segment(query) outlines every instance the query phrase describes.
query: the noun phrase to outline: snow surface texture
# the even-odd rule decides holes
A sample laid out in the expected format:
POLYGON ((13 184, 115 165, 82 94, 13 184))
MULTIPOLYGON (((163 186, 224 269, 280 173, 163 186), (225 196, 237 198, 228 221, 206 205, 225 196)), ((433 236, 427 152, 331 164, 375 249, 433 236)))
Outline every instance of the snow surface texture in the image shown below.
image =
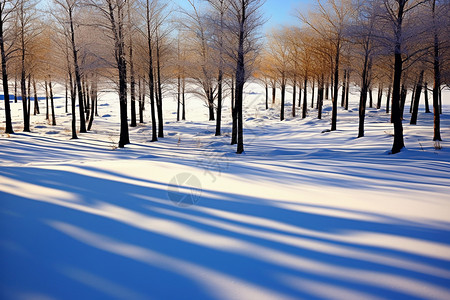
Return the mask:
MULTIPOLYGON (((32 133, 21 133, 21 103, 12 104, 16 135, 0 137, 0 299, 292 299, 450 299, 450 93, 445 91, 441 150, 436 150, 432 141, 432 115, 421 112, 416 126, 407 125, 409 105, 405 110, 405 141, 407 148, 398 155, 387 154, 392 144, 392 128, 385 110, 367 109, 366 137, 357 139, 357 90, 352 91, 350 111, 338 110, 338 131, 321 133, 330 127, 330 101, 326 100, 323 120, 316 120, 317 111, 312 109, 306 119, 290 118, 280 123, 278 103, 265 112, 263 90, 254 83, 247 87, 245 101, 245 155, 235 155, 235 146, 230 146, 230 112, 227 104, 224 113, 224 137, 214 137, 214 122, 207 122, 207 110, 201 100, 190 98, 187 102, 187 121, 177 123, 173 98, 169 94, 165 102, 165 138, 150 144, 151 129, 146 123, 130 130, 132 144, 123 149, 116 149, 119 125, 117 96, 111 92, 101 95, 99 113, 91 133, 79 135, 80 140, 70 140, 70 115, 64 114, 63 99, 56 99, 57 126, 48 125, 43 114, 32 118, 32 133)), ((285 115, 289 115, 293 105, 287 105, 285 115)))

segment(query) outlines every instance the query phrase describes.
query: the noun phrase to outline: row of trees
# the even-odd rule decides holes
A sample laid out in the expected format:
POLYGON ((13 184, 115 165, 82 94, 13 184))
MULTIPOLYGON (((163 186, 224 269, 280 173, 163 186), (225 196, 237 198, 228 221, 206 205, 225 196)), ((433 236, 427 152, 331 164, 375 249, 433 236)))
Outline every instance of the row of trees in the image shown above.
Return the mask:
MULTIPOLYGON (((307 13, 297 12, 302 25, 272 30, 268 35, 268 46, 261 59, 260 67, 257 75, 266 87, 266 103, 268 99, 268 86, 281 88, 281 109, 280 118, 284 119, 284 107, 286 84, 293 87, 293 107, 295 107, 297 85, 303 90, 302 118, 307 114, 307 89, 318 85, 317 105, 319 118, 321 118, 321 107, 324 98, 331 98, 332 102, 331 131, 336 130, 338 102, 348 110, 349 81, 355 82, 360 88, 359 116, 360 120, 358 137, 364 136, 364 118, 368 99, 372 108, 373 100, 372 91, 375 87, 378 91, 376 107, 380 109, 383 93, 387 93, 386 112, 391 114, 394 127, 394 142, 391 153, 397 153, 404 147, 402 123, 407 89, 413 90, 411 124, 416 124, 420 97, 424 84, 426 105, 428 108, 428 83, 433 83, 434 133, 433 140, 440 141, 440 114, 442 110, 440 103, 441 86, 450 84, 450 2, 431 0, 372 0, 368 1, 350 0, 317 0, 316 8, 307 13)), ((297 103, 301 106, 301 92, 297 103)), ((313 106, 314 91, 310 105, 313 106)), ((291 112, 295 116, 295 108, 291 112)))
MULTIPOLYGON (((188 81, 201 88, 210 110, 210 119, 217 119, 217 135, 221 135, 221 105, 224 98, 224 83, 233 85, 233 127, 232 144, 237 144, 237 153, 244 152, 242 105, 244 84, 252 73, 251 68, 257 53, 259 29, 262 24, 261 8, 263 0, 210 0, 199 3, 189 0, 189 8, 177 8, 162 0, 54 0, 45 12, 52 16, 45 18, 33 0, 0 0, 0 41, 2 60, 2 76, 5 99, 6 133, 14 133, 10 112, 9 93, 11 85, 20 86, 23 109, 24 131, 30 131, 31 83, 42 82, 52 90, 53 81, 66 85, 66 99, 71 98, 72 138, 77 139, 77 122, 80 134, 89 131, 95 115, 97 94, 105 82, 114 83, 119 96, 120 114, 120 134, 119 147, 123 147, 130 142, 128 131, 128 117, 131 112, 130 126, 136 126, 137 120, 136 101, 139 106, 139 121, 143 123, 143 112, 146 98, 150 100, 153 141, 163 137, 163 99, 169 94, 176 94, 179 101, 178 118, 185 118, 184 100, 188 81), (76 104, 80 109, 76 113, 76 104)), ((35 114, 39 113, 38 101, 34 101, 36 107, 35 114)), ((53 114, 53 124, 57 123, 53 114)))
MULTIPOLYGON (((262 0, 186 0, 186 7, 178 7, 165 0, 54 0, 47 11, 52 17, 44 17, 36 0, 0 0, 0 45, 2 64, 2 80, 5 97, 6 133, 13 134, 13 130, 9 104, 9 91, 14 88, 14 95, 20 94, 22 100, 24 132, 30 130, 32 86, 37 100, 37 86, 42 85, 47 92, 46 117, 56 125, 53 102, 53 86, 56 81, 66 87, 66 113, 71 102, 72 138, 77 138, 77 126, 81 134, 90 130, 96 113, 98 91, 108 88, 113 83, 119 96, 120 116, 120 134, 119 147, 123 147, 130 142, 128 128, 144 122, 143 112, 146 108, 147 98, 151 116, 153 142, 164 137, 163 99, 173 95, 178 99, 177 120, 185 119, 185 94, 192 93, 204 99, 211 120, 216 122, 216 135, 222 135, 222 104, 228 98, 231 102, 233 124, 231 143, 236 144, 238 153, 244 152, 242 107, 244 84, 253 75, 266 87, 266 108, 269 108, 269 87, 274 101, 277 87, 281 90, 281 119, 285 118, 286 86, 293 86, 293 117, 298 106, 304 119, 308 115, 308 107, 317 107, 321 119, 323 99, 332 98, 331 132, 337 129, 337 103, 347 109, 350 83, 354 83, 360 87, 360 118, 359 137, 364 136, 364 120, 367 100, 380 109, 383 93, 387 94, 386 112, 391 112, 395 134, 392 152, 397 153, 404 147, 402 124, 407 89, 415 90, 412 102, 412 124, 417 121, 418 105, 422 88, 428 93, 427 83, 433 83, 434 140, 440 140, 439 99, 441 86, 450 82, 449 66, 450 58, 450 6, 448 0, 318 0, 314 10, 298 12, 300 25, 271 30, 264 45, 258 30, 265 21, 261 13, 262 0), (378 89, 377 100, 373 100, 372 89, 378 89), (312 95, 308 104, 308 90, 312 95)), ((40 112, 38 102, 34 100, 34 115, 40 112)))

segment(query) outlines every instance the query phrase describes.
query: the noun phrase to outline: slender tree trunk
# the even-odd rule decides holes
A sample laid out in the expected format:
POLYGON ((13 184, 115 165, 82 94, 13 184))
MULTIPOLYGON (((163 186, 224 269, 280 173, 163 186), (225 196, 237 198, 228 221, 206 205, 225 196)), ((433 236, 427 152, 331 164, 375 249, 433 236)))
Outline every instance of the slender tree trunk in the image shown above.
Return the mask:
POLYGON ((17 88, 18 84, 17 79, 15 76, 14 91, 14 103, 17 103, 17 95, 18 93, 17 88))
POLYGON ((146 0, 146 10, 147 42, 149 67, 148 71, 149 79, 149 84, 150 106, 151 110, 152 130, 152 142, 158 141, 157 134, 157 130, 155 106, 155 95, 154 86, 153 63, 153 51, 151 22, 152 22, 150 15, 151 4, 150 0, 146 0))
POLYGON ((410 124, 412 125, 416 125, 417 123, 418 110, 419 108, 420 97, 422 89, 422 84, 423 80, 424 70, 422 70, 420 74, 419 78, 416 85, 416 89, 414 94, 415 96, 413 103, 412 115, 411 117, 410 124))
POLYGON ((215 136, 220 136, 221 134, 221 128, 222 110, 222 104, 223 98, 222 100, 223 94, 222 90, 223 88, 223 71, 221 70, 219 70, 218 86, 217 103, 217 112, 216 125, 216 129, 215 136))
POLYGON ((321 78, 318 83, 318 96, 317 103, 318 115, 318 119, 322 119, 322 109, 324 97, 324 76, 322 73, 321 78))
POLYGON ((351 71, 347 70, 347 74, 346 87, 345 104, 344 108, 346 109, 344 110, 348 110, 349 106, 349 99, 350 83, 350 72, 351 71))
POLYGON ((336 49, 334 76, 334 86, 332 102, 332 112, 331 131, 332 131, 336 130, 337 126, 337 105, 338 99, 339 75, 339 70, 340 50, 340 42, 338 42, 336 49))
POLYGON ((177 122, 181 121, 180 120, 180 116, 181 96, 181 79, 180 74, 178 74, 177 81, 177 122))
POLYGON ((344 70, 344 74, 342 90, 341 101, 341 107, 345 107, 345 102, 346 86, 347 74, 347 70, 344 70))
POLYGON ((268 103, 269 93, 269 89, 267 81, 265 84, 265 106, 267 111, 269 107, 268 103))
MULTIPOLYGON (((312 83, 312 89, 311 104, 311 108, 314 108, 314 104, 315 90, 315 80, 313 76, 312 83)), ((305 94, 307 93, 307 89, 305 85, 305 94)))
POLYGON ((440 130, 440 117, 442 105, 439 102, 439 98, 441 82, 440 65, 439 41, 438 32, 438 28, 436 23, 435 4, 436 0, 433 0, 432 5, 432 10, 434 33, 433 31, 434 37, 434 53, 433 66, 434 74, 433 97, 434 123, 434 132, 433 141, 442 141, 440 130))
MULTIPOLYGON (((306 118, 307 114, 308 107, 307 104, 307 91, 308 77, 309 76, 305 75, 304 82, 304 89, 303 102, 302 113, 302 117, 303 119, 306 118)), ((313 97, 312 100, 313 102, 313 97)))
POLYGON ((403 68, 403 64, 401 46, 403 13, 406 2, 402 0, 399 6, 398 10, 396 26, 396 30, 395 31, 397 38, 394 51, 394 69, 392 99, 392 119, 394 126, 394 140, 391 152, 394 154, 398 153, 405 147, 404 143, 403 130, 402 120, 401 105, 401 81, 403 68))
POLYGON ((185 78, 183 75, 182 84, 182 119, 183 121, 186 120, 186 116, 185 103, 185 78))
POLYGON ((95 113, 94 114, 95 109, 94 109, 97 99, 98 95, 97 78, 94 74, 94 76, 92 79, 91 87, 90 92, 91 107, 89 121, 87 130, 90 131, 92 127, 95 113))
POLYGON ((67 79, 66 77, 65 84, 65 112, 67 115, 68 111, 68 88, 67 79))
POLYGON ((413 85, 412 92, 410 106, 409 114, 410 112, 410 115, 413 111, 413 109, 415 97, 416 88, 418 84, 418 82, 417 82, 413 85))
POLYGON ((232 122, 232 128, 231 145, 236 145, 237 143, 237 129, 238 131, 237 124, 237 117, 236 104, 235 106, 236 100, 235 81, 234 75, 232 78, 231 87, 231 102, 232 122))
POLYGON ((406 89, 404 84, 402 84, 401 91, 401 102, 400 106, 401 108, 400 115, 401 113, 401 118, 403 121, 404 117, 404 111, 406 100, 407 93, 407 89, 406 89))
MULTIPOLYGON (((0 11, 0 49, 1 55, 2 77, 2 81, 4 94, 5 112, 5 134, 13 134, 14 132, 12 125, 9 90, 8 82, 7 65, 7 58, 5 50, 4 41, 4 35, 3 28, 4 26, 3 21, 3 17, 2 15, 3 11, 0 11)), ((17 80, 15 80, 15 89, 17 89, 17 80)), ((15 102, 17 102, 16 98, 17 90, 15 90, 15 102)))
POLYGON ((369 98, 369 107, 372 108, 373 108, 373 96, 372 89, 370 86, 368 90, 369 98))
POLYGON ((158 115, 158 137, 160 138, 164 138, 164 130, 163 109, 163 101, 162 88, 161 67, 160 47, 159 42, 160 42, 159 37, 157 37, 156 42, 157 65, 157 75, 158 83, 157 81, 158 95, 157 109, 158 115))
POLYGON ((292 117, 295 117, 296 115, 296 87, 297 83, 295 78, 294 77, 293 90, 293 94, 292 111, 292 117))
POLYGON ((282 122, 285 118, 285 98, 286 88, 285 79, 283 75, 281 86, 281 104, 280 115, 280 119, 282 122))
POLYGON ((55 126, 56 124, 55 108, 54 104, 53 87, 52 81, 50 77, 49 82, 50 99, 51 103, 52 119, 52 125, 55 126))
MULTIPOLYGON (((386 102, 386 113, 388 114, 390 113, 390 109, 391 97, 392 86, 390 83, 388 90, 388 92, 386 102)), ((391 122, 392 124, 392 119, 391 122)))
POLYGON ((382 83, 379 83, 378 89, 377 106, 376 108, 379 109, 381 108, 382 100, 383 91, 383 87, 382 83))
POLYGON ((428 86, 427 82, 425 82, 424 87, 425 106, 425 113, 431 113, 429 106, 428 90, 428 86))
POLYGON ((40 114, 39 103, 37 93, 36 82, 35 78, 33 78, 33 82, 34 98, 34 115, 40 114))
POLYGON ((75 37, 73 21, 73 12, 71 7, 69 10, 69 19, 71 39, 72 52, 73 56, 74 63, 75 77, 75 82, 77 87, 78 95, 79 106, 80 120, 80 133, 86 133, 86 124, 84 112, 83 97, 81 82, 81 77, 80 70, 78 62, 78 53, 77 48, 75 42, 75 37))
POLYGON ((46 79, 44 83, 45 88, 46 106, 46 120, 49 120, 50 119, 49 114, 49 98, 48 83, 46 79))

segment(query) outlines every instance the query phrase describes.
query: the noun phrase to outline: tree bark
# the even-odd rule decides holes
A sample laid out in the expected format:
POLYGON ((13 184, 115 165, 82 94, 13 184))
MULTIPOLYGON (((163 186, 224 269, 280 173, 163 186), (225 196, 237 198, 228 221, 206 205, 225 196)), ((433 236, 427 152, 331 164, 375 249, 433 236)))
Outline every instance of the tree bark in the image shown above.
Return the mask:
POLYGON ((14 132, 12 125, 11 111, 10 106, 9 88, 8 84, 7 63, 7 58, 5 50, 4 41, 4 37, 3 26, 4 28, 3 20, 4 22, 3 15, 3 5, 2 7, 2 11, 0 11, 0 49, 1 55, 2 77, 2 81, 4 94, 5 112, 5 134, 13 134, 14 132))
POLYGON ((419 78, 416 85, 416 89, 414 95, 415 95, 412 107, 412 114, 410 122, 411 125, 415 125, 417 124, 417 120, 419 105, 422 88, 422 84, 423 80, 424 70, 422 70, 419 76, 419 78))
POLYGON ((53 87, 52 81, 50 77, 49 82, 50 100, 51 104, 52 118, 52 125, 55 126, 56 124, 55 108, 54 104, 53 87))
MULTIPOLYGON (((307 102, 307 91, 308 77, 309 76, 305 75, 304 82, 304 89, 303 102, 302 113, 302 117, 303 119, 306 118, 308 109, 307 102)), ((312 100, 313 102, 313 99, 312 100)))

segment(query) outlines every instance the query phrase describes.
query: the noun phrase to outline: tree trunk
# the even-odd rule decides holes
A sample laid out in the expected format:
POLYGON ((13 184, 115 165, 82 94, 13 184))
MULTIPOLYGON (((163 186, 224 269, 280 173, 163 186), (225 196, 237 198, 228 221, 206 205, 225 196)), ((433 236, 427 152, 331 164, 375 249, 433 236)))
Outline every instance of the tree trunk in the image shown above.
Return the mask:
POLYGON ((404 143, 403 130, 402 120, 401 105, 401 82, 403 67, 402 53, 401 48, 402 26, 404 7, 406 3, 405 1, 401 1, 398 10, 396 26, 396 30, 395 31, 397 38, 394 51, 394 73, 393 80, 392 103, 392 121, 394 125, 394 139, 392 148, 391 152, 394 154, 398 153, 405 147, 404 143))
POLYGON ((332 110, 331 131, 332 131, 336 130, 337 126, 337 105, 338 99, 339 75, 339 69, 340 49, 340 43, 338 42, 336 49, 334 76, 334 85, 332 103, 332 110))
POLYGON ((318 83, 318 96, 317 103, 318 115, 318 119, 322 119, 322 111, 324 96, 324 75, 322 74, 321 78, 318 83))
POLYGON ((219 73, 218 80, 217 85, 218 83, 217 102, 217 112, 216 125, 216 129, 215 136, 220 136, 221 134, 221 129, 222 109, 222 104, 223 98, 222 100, 223 94, 222 96, 223 82, 223 72, 220 68, 219 73))
POLYGON ((48 83, 46 79, 44 83, 45 89, 46 105, 46 120, 49 120, 50 119, 49 114, 49 100, 48 83))
POLYGON ((272 104, 275 104, 276 96, 276 85, 277 84, 273 83, 272 88, 272 104))
POLYGON ((37 94, 36 81, 33 77, 33 82, 34 98, 34 115, 40 114, 39 103, 37 94))
POLYGON ((50 99, 51 103, 52 119, 52 125, 55 126, 56 124, 56 122, 55 109, 54 104, 53 87, 52 82, 50 77, 49 82, 50 99))
POLYGON ((341 103, 341 107, 345 107, 345 102, 346 86, 347 74, 347 70, 344 70, 343 84, 342 88, 341 103))
POLYGON ((349 109, 349 91, 350 87, 349 89, 350 81, 350 71, 347 71, 347 74, 346 89, 345 102, 344 109, 347 110, 349 109))
MULTIPOLYGON (((6 63, 7 58, 4 45, 3 21, 3 17, 0 17, 0 49, 1 55, 2 77, 2 81, 4 94, 5 112, 5 134, 13 134, 14 132, 12 125, 9 91, 8 81, 7 66, 7 61, 6 63)), ((15 102, 17 102, 16 97, 17 91, 15 91, 15 102)), ((16 89, 17 84, 15 84, 16 89)))
POLYGON ((424 89, 425 105, 425 113, 431 113, 429 106, 428 89, 428 85, 426 81, 424 84, 424 89))
POLYGON ((280 121, 283 121, 285 118, 285 100, 286 86, 284 77, 283 75, 281 86, 281 100, 280 117, 280 121))
MULTIPOLYGON (((307 104, 307 89, 308 79, 307 75, 305 75, 304 82, 304 89, 303 102, 302 113, 302 117, 303 119, 306 118, 307 114, 308 107, 307 104)), ((312 100, 313 102, 313 97, 312 100)))
MULTIPOLYGON (((315 80, 313 76, 312 85, 312 89, 311 104, 311 108, 314 108, 314 104, 315 90, 315 80)), ((306 91, 307 89, 305 85, 305 94, 308 92, 306 91)))
POLYGON ((96 104, 98 95, 97 89, 97 79, 94 75, 94 78, 92 78, 91 88, 90 91, 91 107, 89 121, 87 130, 90 131, 92 127, 95 113, 94 112, 94 108, 96 104))
POLYGON ((81 82, 81 77, 80 70, 78 62, 78 53, 77 48, 75 43, 75 39, 73 21, 73 12, 71 7, 69 10, 69 19, 71 39, 72 52, 73 56, 75 73, 75 82, 77 87, 78 95, 79 106, 80 118, 80 133, 87 133, 86 129, 83 100, 83 96, 81 82))
POLYGON ((150 12, 150 0, 146 0, 146 14, 147 36, 148 57, 149 63, 149 67, 148 71, 149 79, 149 83, 150 105, 151 110, 152 130, 152 142, 158 141, 157 136, 155 102, 154 80, 153 69, 153 52, 151 23, 150 12))
MULTIPOLYGON (((390 112, 391 95, 392 85, 389 85, 387 97, 386 102, 386 113, 389 114, 390 112)), ((392 119, 391 122, 392 124, 392 119)))
POLYGON ((233 76, 231 84, 231 102, 232 122, 232 128, 231 145, 236 145, 237 143, 237 116, 235 104, 236 91, 235 90, 235 80, 234 76, 233 76))
POLYGON ((417 120, 419 105, 420 97, 422 89, 422 84, 423 80, 424 70, 422 70, 419 77, 418 81, 416 85, 415 96, 413 103, 412 115, 411 118, 410 123, 411 125, 415 125, 417 124, 417 120))
POLYGON ((156 43, 157 65, 157 77, 158 83, 157 81, 158 97, 157 105, 158 119, 158 137, 160 138, 164 138, 164 130, 163 109, 163 97, 162 92, 161 63, 159 39, 157 36, 156 43))
POLYGON ((293 94, 292 111, 292 117, 295 117, 296 115, 296 94, 297 94, 296 90, 296 86, 297 84, 296 79, 294 79, 293 88, 293 94))
POLYGON ((269 107, 268 102, 269 94, 269 90, 268 83, 265 83, 265 106, 267 111, 269 107))
POLYGON ((182 85, 182 119, 183 121, 186 120, 186 116, 185 103, 185 79, 183 76, 182 85))
POLYGON ((442 105, 440 105, 439 100, 440 88, 441 84, 440 63, 439 43, 438 32, 437 23, 436 25, 435 4, 436 0, 433 0, 432 6, 432 10, 434 33, 434 49, 433 66, 434 74, 433 97, 434 122, 434 132, 433 141, 442 141, 440 130, 440 117, 442 105))
POLYGON ((383 87, 382 83, 379 83, 378 89, 378 93, 377 104, 376 108, 379 109, 381 108, 382 101, 383 87))

